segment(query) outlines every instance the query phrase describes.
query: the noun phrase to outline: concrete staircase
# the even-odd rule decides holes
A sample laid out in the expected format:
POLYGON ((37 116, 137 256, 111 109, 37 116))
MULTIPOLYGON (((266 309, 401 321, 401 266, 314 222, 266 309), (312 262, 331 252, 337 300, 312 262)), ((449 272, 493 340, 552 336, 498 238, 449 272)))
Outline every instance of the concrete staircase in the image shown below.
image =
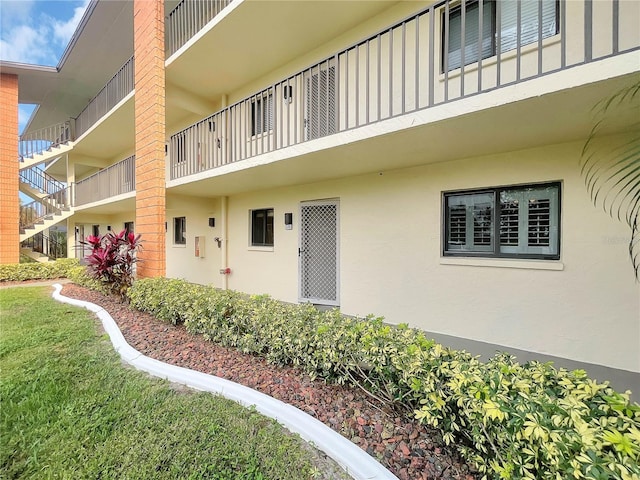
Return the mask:
POLYGON ((29 156, 20 157, 19 169, 22 170, 27 169, 40 164, 52 162, 64 154, 72 150, 74 146, 74 141, 67 141, 67 142, 55 145, 52 145, 45 149, 37 153, 34 153, 29 156))
POLYGON ((46 214, 36 220, 30 222, 28 226, 21 226, 20 233, 20 242, 22 243, 31 237, 48 229, 72 216, 74 212, 72 208, 68 207, 64 207, 57 212, 46 214))

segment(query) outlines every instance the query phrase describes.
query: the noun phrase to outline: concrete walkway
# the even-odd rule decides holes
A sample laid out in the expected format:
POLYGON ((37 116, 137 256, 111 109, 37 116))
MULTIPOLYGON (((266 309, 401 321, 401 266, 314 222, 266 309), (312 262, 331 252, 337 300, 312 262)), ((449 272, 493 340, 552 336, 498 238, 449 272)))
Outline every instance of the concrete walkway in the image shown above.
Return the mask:
POLYGON ((62 278, 51 280, 32 281, 34 282, 27 281, 15 282, 0 282, 0 289, 7 288, 33 287, 52 286, 58 284, 63 285, 71 282, 70 280, 62 278))
MULTIPOLYGON (((352 478, 358 480, 398 480, 396 476, 383 467, 380 463, 350 441, 321 422, 300 410, 265 394, 222 378, 169 364, 147 357, 133 348, 127 343, 114 320, 102 307, 89 302, 69 298, 60 294, 62 289, 61 282, 42 282, 54 287, 53 298, 58 301, 85 308, 95 313, 102 322, 104 329, 108 334, 115 349, 125 362, 152 375, 199 390, 215 393, 237 402, 246 407, 254 406, 259 413, 274 419, 291 431, 298 434, 305 440, 337 462, 352 478)), ((34 283, 27 286, 39 286, 34 283)))

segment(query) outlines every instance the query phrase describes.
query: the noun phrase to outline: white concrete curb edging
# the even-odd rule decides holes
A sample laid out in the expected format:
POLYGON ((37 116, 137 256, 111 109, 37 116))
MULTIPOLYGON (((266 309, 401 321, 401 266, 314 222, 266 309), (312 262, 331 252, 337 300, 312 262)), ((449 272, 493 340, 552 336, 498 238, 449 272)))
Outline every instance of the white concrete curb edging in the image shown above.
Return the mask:
POLYGON ((355 480, 398 480, 398 478, 386 469, 377 461, 353 443, 321 422, 297 408, 255 390, 219 377, 164 363, 141 354, 127 343, 115 322, 108 312, 101 307, 92 303, 74 299, 61 295, 62 285, 54 284, 53 298, 58 301, 87 309, 96 314, 101 321, 105 330, 108 334, 115 349, 125 362, 152 375, 199 390, 215 393, 237 402, 246 407, 254 406, 258 412, 275 420, 326 454, 335 461, 355 480))

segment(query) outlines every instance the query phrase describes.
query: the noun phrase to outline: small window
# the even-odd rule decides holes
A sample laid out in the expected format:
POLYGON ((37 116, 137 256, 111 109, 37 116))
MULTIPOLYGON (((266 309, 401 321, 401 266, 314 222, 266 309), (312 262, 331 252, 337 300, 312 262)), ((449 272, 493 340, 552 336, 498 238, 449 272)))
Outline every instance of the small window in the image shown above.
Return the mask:
POLYGON ((134 222, 132 221, 130 222, 124 222, 124 229, 126 233, 126 234, 133 233, 134 233, 134 222))
POLYGON ((179 133, 175 138, 175 153, 176 157, 175 162, 177 163, 181 163, 185 161, 187 156, 186 139, 184 133, 179 133))
POLYGON ((535 258, 559 259, 560 201, 560 184, 552 184, 511 187, 503 187, 471 192, 449 192, 444 194, 444 255, 451 255, 535 258))
POLYGON ((186 245, 186 217, 176 217, 173 219, 174 227, 174 244, 179 245, 186 245))
POLYGON ((274 246, 274 210, 272 209, 251 210, 251 246, 274 246))
POLYGON ((100 236, 100 230, 99 225, 93 225, 92 228, 92 235, 97 237, 100 236))
POLYGON ((251 104, 251 114, 252 126, 251 135, 253 136, 265 133, 272 130, 273 124, 273 95, 265 93, 263 95, 253 100, 251 104))
POLYGON ((478 62, 483 59, 496 55, 497 49, 498 27, 500 31, 500 53, 516 49, 518 45, 518 33, 520 46, 538 42, 540 30, 543 39, 558 34, 558 17, 559 13, 557 0, 522 0, 500 0, 499 9, 496 0, 467 1, 463 12, 462 5, 450 9, 448 27, 444 10, 442 17, 442 40, 443 52, 442 71, 457 69, 464 65, 478 62), (444 56, 445 48, 445 37, 448 41, 448 55, 444 56), (518 15, 518 3, 521 9, 518 15))

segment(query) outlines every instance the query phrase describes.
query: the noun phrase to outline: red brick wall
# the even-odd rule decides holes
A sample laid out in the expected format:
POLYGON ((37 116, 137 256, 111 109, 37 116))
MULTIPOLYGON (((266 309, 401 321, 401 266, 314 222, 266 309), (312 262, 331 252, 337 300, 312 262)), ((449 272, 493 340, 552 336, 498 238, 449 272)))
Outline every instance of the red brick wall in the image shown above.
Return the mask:
POLYGON ((164 57, 164 2, 160 0, 134 0, 134 43, 135 65, 135 141, 136 167, 136 213, 135 228, 137 233, 142 235, 143 247, 140 253, 137 273, 139 277, 149 277, 164 276, 166 272, 165 219, 166 204, 165 193, 165 86, 164 57))
POLYGON ((17 75, 0 74, 0 264, 19 263, 19 196, 18 139, 18 79, 17 75))

